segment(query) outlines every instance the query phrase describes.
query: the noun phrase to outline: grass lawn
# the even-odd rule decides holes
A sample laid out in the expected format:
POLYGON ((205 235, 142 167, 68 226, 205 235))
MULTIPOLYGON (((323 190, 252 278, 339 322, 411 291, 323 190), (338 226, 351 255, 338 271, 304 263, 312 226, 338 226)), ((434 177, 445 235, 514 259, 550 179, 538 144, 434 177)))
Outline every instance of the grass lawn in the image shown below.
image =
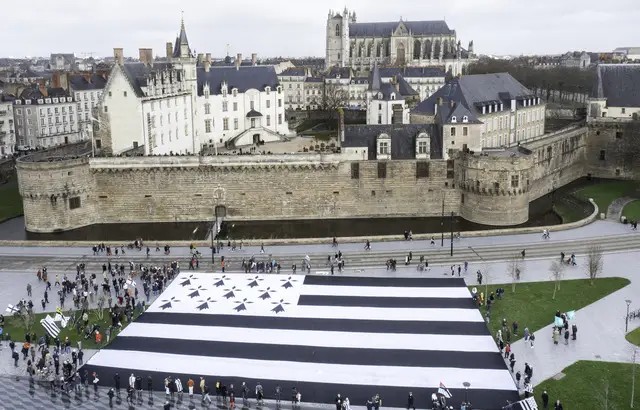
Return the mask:
MULTIPOLYGON (((631 343, 636 344, 634 345, 640 346, 640 328, 638 328, 633 331, 629 333, 626 335, 626 339, 631 343)), ((640 362, 640 360, 637 361, 640 362)))
POLYGON ((0 185, 0 222, 23 214, 23 210, 22 199, 19 193, 17 181, 14 177, 8 183, 0 185))
MULTIPOLYGON (((630 409, 632 365, 628 363, 617 363, 593 361, 579 361, 561 371, 566 375, 560 380, 549 379, 534 388, 534 395, 541 409, 542 404, 540 397, 543 391, 547 390, 551 409, 555 400, 560 399, 564 409, 630 409)), ((640 408, 640 396, 638 392, 640 380, 640 364, 636 364, 636 393, 634 399, 634 408, 640 408)))
MULTIPOLYGON (((103 338, 101 345, 97 346, 94 338, 85 339, 77 333, 75 328, 70 324, 60 332, 59 337, 62 342, 67 336, 72 343, 72 347, 77 347, 77 340, 82 340, 82 346, 86 349, 96 349, 106 346, 106 338, 104 334, 105 329, 111 325, 111 319, 107 309, 105 309, 102 321, 97 317, 97 309, 89 310, 89 323, 99 325, 103 338)), ((26 331, 22 320, 13 316, 5 316, 5 325, 3 329, 3 336, 4 338, 8 333, 13 341, 23 343, 26 331)), ((33 327, 30 333, 35 332, 37 337, 45 335, 46 331, 40 323, 40 320, 47 316, 47 313, 39 313, 35 315, 33 327)), ((111 339, 112 342, 118 332, 112 330, 111 339)), ((124 329, 127 324, 125 319, 122 323, 124 329)), ((53 317, 56 313, 48 313, 53 317)))
MULTIPOLYGON (((518 337, 511 337, 512 342, 521 338, 525 327, 534 332, 552 323, 553 318, 557 310, 564 312, 580 309, 629 284, 629 280, 625 278, 599 278, 591 285, 589 279, 569 280, 561 281, 561 288, 557 292, 555 300, 552 300, 554 285, 553 281, 520 283, 517 284, 515 294, 511 290, 511 284, 489 284, 489 293, 500 287, 506 289, 503 299, 495 301, 491 308, 491 320, 488 326, 494 339, 504 317, 510 326, 513 321, 518 321, 519 327, 518 337)), ((476 286, 479 292, 484 292, 484 286, 476 286)), ((481 306, 481 310, 484 316, 485 308, 481 306)))
POLYGON ((553 210, 562 218, 562 223, 564 224, 578 221, 584 219, 584 215, 578 210, 569 203, 561 202, 557 202, 554 206, 553 210))
POLYGON ((635 221, 636 221, 640 220, 640 200, 636 201, 631 202, 624 207, 622 212, 622 216, 626 216, 628 220, 635 221))
POLYGON ((599 207, 599 213, 606 213, 608 207, 613 200, 625 196, 638 196, 637 190, 640 185, 640 181, 628 181, 613 181, 597 184, 583 188, 575 192, 574 195, 586 200, 592 197, 599 207))

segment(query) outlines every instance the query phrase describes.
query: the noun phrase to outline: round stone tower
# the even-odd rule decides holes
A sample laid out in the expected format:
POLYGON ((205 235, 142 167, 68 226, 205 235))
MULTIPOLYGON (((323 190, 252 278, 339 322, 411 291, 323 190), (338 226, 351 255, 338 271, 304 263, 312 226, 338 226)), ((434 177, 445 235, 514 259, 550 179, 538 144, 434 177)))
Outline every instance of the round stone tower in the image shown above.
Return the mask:
POLYGON ((456 163, 459 168, 456 173, 456 183, 461 192, 461 216, 469 221, 481 224, 500 226, 510 226, 525 223, 529 216, 529 199, 530 171, 533 166, 533 157, 528 150, 517 147, 507 150, 481 154, 467 153, 462 153, 456 163))

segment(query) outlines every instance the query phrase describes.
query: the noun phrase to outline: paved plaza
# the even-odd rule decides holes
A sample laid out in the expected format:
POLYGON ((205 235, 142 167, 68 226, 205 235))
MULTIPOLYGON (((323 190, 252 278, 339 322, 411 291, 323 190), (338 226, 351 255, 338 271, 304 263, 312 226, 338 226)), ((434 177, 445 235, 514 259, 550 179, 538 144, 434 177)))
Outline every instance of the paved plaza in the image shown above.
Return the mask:
MULTIPOLYGON (((632 299, 632 311, 640 306, 640 282, 634 269, 640 256, 640 250, 605 252, 603 277, 624 277, 632 281, 629 285, 576 312, 575 322, 579 328, 578 339, 567 345, 554 345, 551 339, 551 324, 537 331, 535 348, 531 349, 521 340, 511 345, 518 359, 516 369, 521 370, 527 361, 535 370, 533 381, 534 386, 578 360, 596 360, 620 362, 631 362, 633 346, 624 339, 626 306, 625 299, 632 299)), ((24 247, 2 247, 0 254, 0 304, 15 303, 17 298, 26 297, 26 283, 34 285, 34 298, 39 298, 42 291, 35 276, 38 265, 29 264, 30 257, 47 257, 50 277, 66 270, 75 273, 75 266, 69 260, 86 256, 89 271, 100 271, 105 258, 91 256, 90 249, 78 248, 24 247), (23 269, 16 269, 13 261, 6 267, 2 258, 9 255, 15 258, 24 256, 23 269)), ((549 280, 549 263, 558 258, 560 250, 570 255, 573 242, 588 240, 604 245, 622 235, 631 235, 628 226, 609 221, 599 221, 581 228, 553 233, 550 241, 556 245, 545 255, 528 258, 521 282, 549 280)), ((14 369, 6 346, 0 354, 0 372, 3 377, 2 395, 7 401, 3 405, 22 409, 29 387, 22 368, 14 369), (22 377, 17 382, 15 376, 22 377)), ((344 275, 400 277, 442 277, 452 263, 463 263, 454 256, 452 260, 431 265, 431 270, 420 272, 413 266, 405 267, 398 261, 398 271, 387 271, 384 266, 369 266, 347 267, 344 275)), ((464 238, 454 245, 460 249, 491 246, 496 249, 509 249, 517 246, 525 249, 541 242, 540 234, 531 234, 490 237, 464 238)), ((472 261, 466 278, 468 284, 476 284, 475 271, 480 268, 491 283, 510 283, 506 261, 477 262, 472 261)), ((275 255, 288 255, 301 258, 306 254, 332 253, 335 249, 328 245, 284 245, 267 247, 266 252, 275 255)), ((394 241, 372 244, 373 252, 431 252, 429 241, 394 241)), ((582 253, 576 252, 578 266, 566 269, 564 279, 587 279, 582 265, 582 253)), ((43 407, 52 399, 37 386, 32 393, 34 409, 42 402, 43 407)), ((180 260, 184 270, 189 252, 187 248, 176 248, 171 250, 171 257, 180 260)), ((361 252, 361 244, 341 244, 339 248, 348 261, 350 252, 361 252)), ((56 397, 53 402, 55 408, 70 408, 76 405, 73 400, 56 397)), ((259 255, 259 247, 244 247, 242 253, 248 255, 259 255)), ((629 321, 629 331, 640 326, 640 320, 629 321)), ((312 274, 326 274, 326 268, 321 267, 312 269, 312 274)), ((126 255, 136 262, 145 262, 144 254, 136 258, 126 255)), ((164 400, 159 394, 154 402, 155 409, 164 400)), ((105 392, 100 399, 100 406, 108 404, 105 392)), ((160 258, 152 254, 151 263, 160 258)), ((87 408, 108 408, 93 405, 87 408)), ((428 405, 424 399, 419 407, 428 405)), ((352 403, 353 408, 364 403, 352 403)), ((127 408, 124 404, 114 408, 127 408)), ((562 298, 562 291, 557 297, 562 298)))

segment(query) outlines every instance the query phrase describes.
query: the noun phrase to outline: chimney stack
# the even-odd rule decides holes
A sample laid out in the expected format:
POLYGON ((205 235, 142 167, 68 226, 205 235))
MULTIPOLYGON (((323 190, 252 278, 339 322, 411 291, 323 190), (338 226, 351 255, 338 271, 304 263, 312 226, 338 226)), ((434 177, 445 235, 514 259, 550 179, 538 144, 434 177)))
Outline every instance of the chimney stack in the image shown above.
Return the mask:
POLYGON ((206 53, 205 57, 203 61, 203 64, 205 72, 209 72, 210 71, 211 63, 211 53, 206 53))
POLYGON ((443 102, 443 101, 442 97, 438 97, 437 100, 437 105, 441 106, 443 102))
POLYGON ((242 54, 240 53, 238 53, 236 57, 235 66, 236 64, 236 70, 240 70, 239 69, 241 65, 242 59, 242 54))
POLYGON ((167 42, 166 45, 166 57, 169 61, 172 57, 173 53, 173 45, 171 42, 167 42))
POLYGON ((252 53, 251 58, 252 62, 252 66, 256 66, 257 64, 257 53, 252 53))
POLYGON ((51 79, 52 87, 56 88, 60 88, 60 80, 61 74, 59 71, 55 71, 52 75, 52 81, 51 79))
POLYGON ((122 65, 124 63, 123 48, 114 48, 113 51, 114 53, 114 57, 116 64, 122 65))
POLYGON ((197 56, 197 64, 202 64, 204 61, 204 54, 202 53, 198 53, 197 56))
POLYGON ((450 107, 452 108, 456 105, 455 104, 454 100, 450 100, 449 103, 450 103, 450 107))
POLYGON ((211 53, 206 53, 205 56, 206 61, 212 62, 211 53))
POLYGON ((44 80, 43 80, 39 82, 39 90, 41 94, 45 97, 48 97, 48 91, 44 80))
POLYGON ((139 51, 139 57, 140 61, 146 65, 152 65, 153 63, 153 50, 150 48, 140 48, 139 51))

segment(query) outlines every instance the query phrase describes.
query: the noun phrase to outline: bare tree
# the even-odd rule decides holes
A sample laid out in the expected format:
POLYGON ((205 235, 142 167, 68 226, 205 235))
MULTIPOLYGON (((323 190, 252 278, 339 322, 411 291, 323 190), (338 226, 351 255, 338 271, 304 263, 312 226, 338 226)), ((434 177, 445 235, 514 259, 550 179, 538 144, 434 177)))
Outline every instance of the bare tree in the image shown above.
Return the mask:
POLYGON ((586 258, 585 265, 586 272, 590 279, 591 284, 593 285, 595 279, 602 273, 603 267, 603 253, 602 248, 598 245, 593 244, 588 247, 586 258))
POLYGON ((562 263, 557 261, 553 261, 550 266, 549 271, 550 269, 551 276, 554 282, 554 289, 552 299, 555 300, 556 293, 560 288, 560 284, 564 274, 565 265, 562 263))
POLYGON ((322 104, 322 108, 327 111, 331 119, 336 118, 337 112, 338 109, 347 106, 349 101, 349 97, 348 93, 341 85, 337 84, 327 84, 325 87, 322 104))
POLYGON ((515 292, 516 288, 516 283, 519 281, 524 268, 521 257, 519 256, 513 256, 508 262, 507 268, 509 276, 512 278, 512 292, 516 293, 515 292))

